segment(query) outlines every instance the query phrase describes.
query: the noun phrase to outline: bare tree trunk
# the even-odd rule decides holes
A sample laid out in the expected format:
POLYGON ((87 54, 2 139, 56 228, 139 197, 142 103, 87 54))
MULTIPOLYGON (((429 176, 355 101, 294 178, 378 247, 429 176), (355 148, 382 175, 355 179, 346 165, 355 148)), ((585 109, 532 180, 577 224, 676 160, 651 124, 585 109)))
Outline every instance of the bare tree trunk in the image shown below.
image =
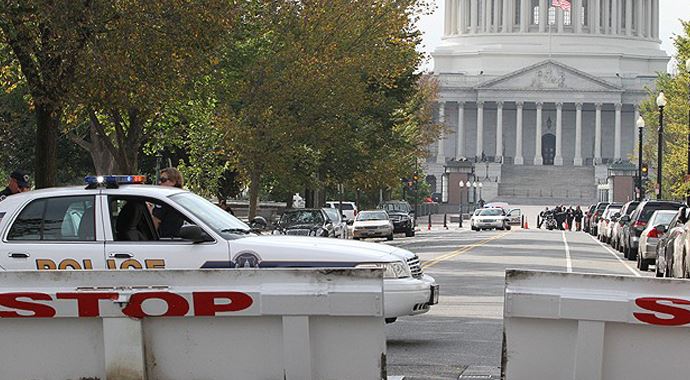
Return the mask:
POLYGON ((37 120, 36 135, 35 158, 35 186, 37 189, 55 186, 56 182, 57 158, 57 149, 59 118, 59 112, 49 105, 36 102, 36 116, 37 120))
POLYGON ((255 165, 250 174, 250 187, 249 191, 250 201, 249 214, 248 218, 249 220, 253 219, 256 215, 258 200, 259 191, 260 185, 260 177, 259 168, 255 165))

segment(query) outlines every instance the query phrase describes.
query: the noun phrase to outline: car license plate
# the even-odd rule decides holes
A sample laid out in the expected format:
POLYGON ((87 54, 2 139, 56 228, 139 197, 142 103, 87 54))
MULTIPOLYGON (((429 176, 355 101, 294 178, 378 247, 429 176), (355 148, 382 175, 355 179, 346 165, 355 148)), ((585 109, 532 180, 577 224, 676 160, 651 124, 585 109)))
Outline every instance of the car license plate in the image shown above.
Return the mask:
POLYGON ((430 289, 431 291, 430 297, 429 304, 432 305, 438 304, 439 298, 439 286, 440 285, 436 284, 435 285, 431 285, 430 289))

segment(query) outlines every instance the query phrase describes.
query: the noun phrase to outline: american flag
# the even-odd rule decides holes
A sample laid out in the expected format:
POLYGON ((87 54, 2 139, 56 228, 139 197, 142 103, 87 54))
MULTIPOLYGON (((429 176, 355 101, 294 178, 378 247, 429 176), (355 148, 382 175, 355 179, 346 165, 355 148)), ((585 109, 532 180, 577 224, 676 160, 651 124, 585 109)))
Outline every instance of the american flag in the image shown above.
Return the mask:
POLYGON ((554 7, 558 7, 564 10, 568 10, 568 12, 571 8, 571 5, 569 0, 552 0, 552 6, 554 7))

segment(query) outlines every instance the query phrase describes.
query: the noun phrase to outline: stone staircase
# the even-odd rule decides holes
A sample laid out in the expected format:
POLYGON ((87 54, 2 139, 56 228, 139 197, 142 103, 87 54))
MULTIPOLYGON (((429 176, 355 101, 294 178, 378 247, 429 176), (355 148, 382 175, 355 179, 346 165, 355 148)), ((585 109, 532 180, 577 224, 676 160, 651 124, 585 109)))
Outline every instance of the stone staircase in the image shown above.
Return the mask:
POLYGON ((573 166, 532 166, 526 165, 522 166, 503 164, 501 174, 501 182, 498 189, 498 197, 494 200, 506 202, 511 204, 530 205, 554 205, 558 204, 573 205, 588 205, 596 202, 597 197, 595 181, 594 166, 577 167, 573 166))

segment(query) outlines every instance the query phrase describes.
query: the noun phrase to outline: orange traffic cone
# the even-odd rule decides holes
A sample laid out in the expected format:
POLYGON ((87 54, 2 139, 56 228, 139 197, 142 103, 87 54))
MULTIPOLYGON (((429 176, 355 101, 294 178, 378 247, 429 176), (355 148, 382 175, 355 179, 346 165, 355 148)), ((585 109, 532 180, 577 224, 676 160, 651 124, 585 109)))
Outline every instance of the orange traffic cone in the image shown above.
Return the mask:
POLYGON ((563 223, 565 223, 564 229, 566 230, 569 230, 569 226, 567 221, 563 223))
POLYGON ((528 224, 527 218, 526 220, 525 218, 523 229, 529 229, 528 224))

